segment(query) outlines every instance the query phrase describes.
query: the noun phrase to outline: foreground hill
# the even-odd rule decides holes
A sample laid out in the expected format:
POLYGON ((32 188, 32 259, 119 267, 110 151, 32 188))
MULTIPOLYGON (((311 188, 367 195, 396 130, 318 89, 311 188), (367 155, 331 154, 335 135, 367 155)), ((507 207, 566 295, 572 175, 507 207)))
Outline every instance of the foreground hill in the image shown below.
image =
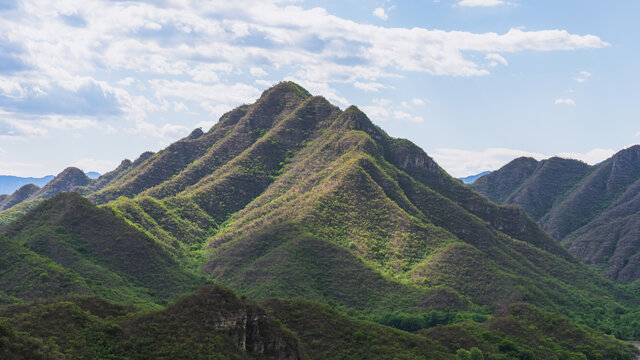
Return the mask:
POLYGON ((578 161, 555 158, 539 162, 528 158, 516 159, 499 170, 480 178, 470 186, 498 203, 519 205, 546 230, 573 254, 588 264, 593 265, 609 278, 621 280, 634 280, 640 278, 640 245, 638 241, 640 202, 637 195, 640 191, 640 146, 633 146, 616 154, 611 158, 595 166, 589 166, 578 161))
POLYGON ((142 301, 161 302, 194 289, 203 281, 181 268, 174 257, 151 238, 114 215, 110 210, 98 208, 76 193, 61 193, 45 201, 16 221, 0 229, 0 245, 3 249, 0 277, 1 289, 5 294, 24 300, 30 300, 68 294, 99 294, 113 300, 135 302, 142 301))
POLYGON ((310 359, 314 360, 353 359, 455 359, 457 353, 476 348, 475 353, 484 353, 486 359, 536 358, 555 359, 631 359, 634 353, 632 346, 584 327, 574 325, 566 319, 539 310, 529 305, 514 305, 505 313, 481 323, 468 320, 451 325, 441 325, 415 334, 349 317, 326 305, 300 300, 271 299, 258 303, 237 297, 228 289, 218 286, 206 286, 161 309, 150 311, 141 311, 133 307, 114 304, 97 297, 69 297, 27 304, 0 307, 0 356, 4 359, 63 359, 67 360, 84 359, 268 359, 287 360, 310 359))

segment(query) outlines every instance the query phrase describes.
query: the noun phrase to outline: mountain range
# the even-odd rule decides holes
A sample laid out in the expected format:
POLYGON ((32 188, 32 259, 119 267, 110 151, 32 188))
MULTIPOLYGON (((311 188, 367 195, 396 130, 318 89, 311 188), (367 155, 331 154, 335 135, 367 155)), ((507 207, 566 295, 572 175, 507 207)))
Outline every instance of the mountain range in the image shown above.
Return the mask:
POLYGON ((478 179, 470 187, 497 203, 519 205, 551 235, 563 245, 573 255, 595 268, 608 278, 623 281, 633 281, 640 278, 640 166, 640 146, 636 145, 623 150, 597 165, 591 166, 576 160, 555 158, 539 161, 529 158, 518 158, 500 169, 478 179))
MULTIPOLYGON (((7 196, 4 195, 10 195, 21 188, 22 186, 30 184, 35 185, 39 187, 43 187, 49 182, 54 179, 54 175, 49 175, 42 177, 38 178, 30 177, 22 177, 7 175, 0 175, 0 201, 7 196)), ((87 172, 85 175, 91 179, 96 179, 102 175, 96 172, 87 172)))
POLYGON ((453 359, 456 353, 484 353, 488 358, 631 359, 636 350, 605 333, 624 339, 640 338, 640 289, 608 280, 578 260, 519 207, 497 205, 450 176, 421 149, 409 141, 390 137, 355 106, 342 110, 296 84, 285 81, 264 92, 256 102, 227 112, 207 133, 199 129, 157 153, 146 153, 93 180, 76 168, 68 168, 44 187, 6 202, 0 215, 0 303, 0 330, 17 345, 3 349, 17 359, 34 345, 43 358, 203 358, 344 359, 348 358, 453 359))
POLYGON ((459 178, 463 183, 468 184, 475 182, 477 179, 481 177, 490 173, 492 171, 484 171, 482 172, 477 174, 459 178))

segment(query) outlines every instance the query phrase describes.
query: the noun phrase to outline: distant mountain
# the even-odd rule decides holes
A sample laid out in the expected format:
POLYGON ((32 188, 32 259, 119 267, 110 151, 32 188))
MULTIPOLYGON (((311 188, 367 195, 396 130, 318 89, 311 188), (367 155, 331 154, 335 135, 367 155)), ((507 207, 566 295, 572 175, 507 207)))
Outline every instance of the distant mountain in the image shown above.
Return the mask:
POLYGON ((526 158, 516 159, 499 170, 480 178, 469 186, 498 203, 519 205, 548 232, 565 246, 573 254, 588 264, 596 266, 608 278, 623 280, 632 280, 640 278, 640 241, 638 243, 640 202, 636 197, 640 191, 640 146, 634 146, 619 152, 604 162, 591 166, 575 160, 553 158, 539 162, 526 158))
POLYGON ((85 195, 106 187, 153 154, 152 152, 144 152, 134 163, 129 160, 124 160, 119 167, 114 170, 103 175, 101 175, 96 172, 90 172, 86 174, 80 169, 73 167, 66 168, 61 173, 54 177, 45 185, 41 188, 30 184, 24 186, 9 196, 0 196, 0 226, 8 223, 24 214, 29 210, 33 208, 41 201, 62 192, 73 191, 85 195))
POLYGON ((96 179, 100 177, 101 175, 100 173, 91 171, 92 172, 87 172, 86 175, 88 177, 91 179, 96 179))
POLYGON ((475 175, 471 175, 466 177, 459 178, 463 183, 467 184, 472 183, 479 178, 490 173, 492 171, 485 171, 475 175))
POLYGON ((0 175, 0 194, 12 194, 21 187, 28 184, 32 184, 41 187, 45 185, 55 177, 51 175, 39 178, 27 177, 22 177, 6 175, 0 175))

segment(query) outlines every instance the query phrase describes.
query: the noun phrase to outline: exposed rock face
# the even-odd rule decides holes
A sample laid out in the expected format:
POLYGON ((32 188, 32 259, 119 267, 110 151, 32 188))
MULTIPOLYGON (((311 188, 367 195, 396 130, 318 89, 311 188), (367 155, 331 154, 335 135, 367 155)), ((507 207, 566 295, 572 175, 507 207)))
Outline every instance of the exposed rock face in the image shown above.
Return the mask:
POLYGON ((281 324, 275 321, 268 316, 263 308, 248 300, 240 299, 230 290, 218 285, 211 285, 202 288, 193 294, 182 298, 175 304, 168 307, 164 312, 167 321, 173 321, 184 326, 196 326, 199 333, 214 333, 221 332, 230 336, 236 343, 238 347, 251 353, 265 358, 277 360, 294 360, 303 359, 304 355, 297 339, 290 333, 283 328, 281 324), (194 320, 197 324, 193 325, 194 320))

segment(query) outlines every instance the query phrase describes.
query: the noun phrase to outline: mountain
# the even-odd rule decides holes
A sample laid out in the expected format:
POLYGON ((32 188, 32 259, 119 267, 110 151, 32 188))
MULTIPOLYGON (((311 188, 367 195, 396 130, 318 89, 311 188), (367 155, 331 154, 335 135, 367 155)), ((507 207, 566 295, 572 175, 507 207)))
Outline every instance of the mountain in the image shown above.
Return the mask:
POLYGON ((124 160, 119 167, 103 175, 93 172, 85 174, 82 170, 74 167, 67 168, 55 177, 52 176, 50 181, 42 188, 38 188, 31 184, 22 187, 10 196, 0 196, 0 226, 7 224, 21 216, 31 209, 35 207, 39 202, 62 192, 73 191, 85 195, 101 189, 107 186, 117 179, 123 176, 130 170, 141 162, 145 160, 153 154, 152 152, 144 152, 136 161, 124 160))
POLYGON ((468 184, 472 183, 475 181, 479 178, 492 172, 490 171, 485 171, 478 174, 468 176, 460 178, 458 179, 461 180, 463 183, 468 184))
POLYGON ((519 205, 550 234, 559 241, 573 254, 586 263, 594 266, 609 278, 626 281, 640 278, 640 245, 637 241, 637 215, 640 210, 640 204, 637 195, 640 188, 640 146, 634 146, 619 152, 607 160, 594 166, 589 166, 579 161, 555 158, 538 162, 527 158, 516 159, 499 170, 477 180, 470 187, 482 193, 494 202, 519 205))
POLYGON ((28 184, 21 187, 17 190, 10 196, 7 196, 0 200, 0 211, 13 207, 13 206, 25 201, 41 189, 38 186, 33 184, 28 184))
POLYGON ((86 194, 90 200, 108 208, 173 253, 185 259, 192 258, 191 249, 198 249, 197 263, 190 266, 252 298, 303 296, 307 299, 329 303, 364 317, 387 313, 399 309, 416 313, 427 308, 496 309, 523 299, 550 310, 589 312, 594 296, 606 303, 610 295, 625 297, 624 291, 601 279, 581 265, 519 209, 496 206, 444 172, 428 155, 409 141, 391 138, 374 124, 359 109, 353 106, 343 111, 292 83, 283 83, 266 91, 255 104, 242 106, 226 114, 206 133, 198 129, 183 139, 133 165, 125 162, 121 165, 108 185, 86 194))
POLYGON ((0 194, 12 194, 21 187, 28 184, 32 184, 41 187, 45 185, 55 177, 50 175, 39 178, 29 177, 22 177, 6 175, 0 175, 0 194))
MULTIPOLYGON (((37 186, 41 188, 54 179, 54 175, 50 175, 38 178, 30 177, 22 177, 6 175, 0 175, 0 201, 2 194, 11 194, 18 190, 21 187, 28 184, 32 184, 37 186)), ((91 179, 98 179, 101 175, 96 172, 89 172, 85 174, 91 179)))
POLYGON ((86 175, 91 179, 96 179, 100 177, 101 175, 100 173, 92 171, 93 172, 87 172, 86 175))
MULTIPOLYGON (((513 304, 524 302, 541 314, 566 314, 573 327, 577 322, 625 339, 640 335, 634 321, 640 311, 640 299, 634 289, 605 279, 577 260, 518 207, 497 205, 447 174, 432 158, 410 141, 390 137, 355 106, 342 110, 288 81, 266 90, 254 104, 243 105, 227 113, 208 132, 198 129, 155 154, 149 152, 133 162, 126 160, 116 169, 95 180, 70 181, 73 190, 87 197, 62 193, 41 201, 18 219, 0 229, 10 247, 16 247, 30 257, 13 256, 23 269, 40 260, 59 265, 62 273, 79 277, 90 293, 112 300, 157 306, 209 280, 230 287, 235 293, 257 300, 289 327, 316 358, 322 358, 328 345, 346 341, 344 333, 315 333, 319 338, 315 344, 303 322, 317 316, 329 317, 328 324, 348 324, 367 336, 365 342, 359 335, 349 340, 358 353, 338 352, 343 357, 358 358, 370 353, 374 342, 389 351, 406 340, 413 358, 428 357, 412 344, 421 344, 431 352, 450 358, 454 349, 381 327, 366 333, 367 319, 417 332, 424 327, 503 315, 513 304), (387 334, 395 340, 389 345, 380 334, 387 334), (287 305, 286 298, 301 300, 287 305)), ((34 297, 13 274, 2 280, 6 302, 31 301, 34 297)), ((23 202, 1 213, 6 214, 31 202, 23 202)), ((531 349, 525 340, 518 339, 523 350, 531 349)), ((484 339, 497 349, 496 338, 484 339)), ((70 170, 63 178, 72 178, 76 171, 70 170)), ((32 288, 43 289, 46 279, 32 288)), ((497 333, 509 333, 507 327, 497 333)))
POLYGON ((0 229, 0 244, 4 248, 3 261, 4 271, 0 277, 3 292, 7 295, 26 300, 70 294, 97 294, 111 300, 135 302, 141 300, 161 303, 180 294, 193 290, 203 283, 198 276, 181 269, 173 255, 142 232, 118 218, 108 209, 98 208, 76 193, 60 193, 42 202, 21 218, 0 229))

